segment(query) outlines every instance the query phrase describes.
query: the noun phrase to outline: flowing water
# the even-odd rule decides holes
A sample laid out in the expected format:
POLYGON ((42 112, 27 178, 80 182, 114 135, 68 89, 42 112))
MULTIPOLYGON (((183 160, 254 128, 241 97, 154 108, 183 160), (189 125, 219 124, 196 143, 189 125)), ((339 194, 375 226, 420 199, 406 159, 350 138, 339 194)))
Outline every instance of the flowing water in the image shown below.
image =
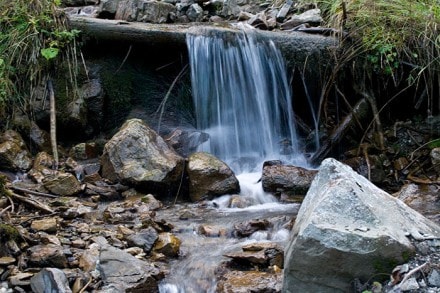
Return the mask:
POLYGON ((220 35, 203 29, 186 36, 190 60, 192 87, 198 129, 208 133, 210 138, 199 150, 210 152, 227 163, 235 171, 240 182, 241 194, 252 205, 243 209, 227 207, 231 196, 227 195, 214 200, 207 206, 192 204, 185 206, 177 205, 157 215, 174 224, 179 237, 182 241, 181 251, 183 255, 171 264, 170 273, 160 285, 160 293, 216 292, 216 270, 224 259, 223 254, 229 251, 239 251, 245 243, 256 241, 268 241, 277 242, 284 246, 290 232, 283 227, 298 210, 298 205, 278 203, 275 197, 263 191, 260 180, 262 163, 266 160, 278 159, 302 166, 306 165, 306 160, 300 153, 292 106, 292 95, 287 76, 284 62, 280 52, 271 41, 260 41, 252 32, 226 33, 220 35), (253 219, 267 219, 273 224, 269 230, 256 232, 248 237, 239 239, 231 235, 234 225, 248 221, 253 219), (198 233, 200 225, 209 225, 226 232, 217 237, 206 237, 198 233), (180 215, 189 210, 195 216, 188 219, 181 219, 180 215))

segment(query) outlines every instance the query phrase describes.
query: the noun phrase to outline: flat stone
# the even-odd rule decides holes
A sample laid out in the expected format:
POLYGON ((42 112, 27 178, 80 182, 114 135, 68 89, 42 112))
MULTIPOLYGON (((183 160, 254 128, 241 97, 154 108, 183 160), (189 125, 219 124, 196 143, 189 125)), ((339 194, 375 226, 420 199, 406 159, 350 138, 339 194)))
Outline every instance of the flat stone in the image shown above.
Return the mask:
POLYGON ((31 225, 31 229, 32 229, 36 231, 43 231, 49 233, 53 233, 57 231, 57 218, 55 217, 51 217, 53 218, 46 218, 32 221, 31 225))
POLYGON ((0 266, 7 266, 16 262, 16 259, 12 257, 0 257, 0 266))

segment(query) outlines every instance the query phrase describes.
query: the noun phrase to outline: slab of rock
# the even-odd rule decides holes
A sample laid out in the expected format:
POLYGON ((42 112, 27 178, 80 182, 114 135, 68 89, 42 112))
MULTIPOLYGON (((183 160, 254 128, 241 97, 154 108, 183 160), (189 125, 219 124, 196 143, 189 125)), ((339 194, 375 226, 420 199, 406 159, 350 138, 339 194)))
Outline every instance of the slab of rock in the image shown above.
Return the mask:
POLYGON ((81 186, 79 182, 75 176, 69 173, 61 171, 56 171, 51 174, 51 176, 46 176, 42 181, 44 187, 48 189, 51 193, 62 196, 72 196, 77 194, 82 191, 81 186))
POLYGON ((279 268, 283 269, 283 263, 284 255, 283 251, 281 247, 274 243, 269 243, 253 243, 242 247, 243 251, 230 253, 223 255, 232 259, 234 263, 240 266, 247 266, 251 268, 257 266, 263 269, 276 265, 279 268))
POLYGON ((164 2, 151 0, 153 1, 141 1, 138 5, 138 12, 137 21, 153 23, 165 23, 169 20, 170 13, 177 12, 177 10, 175 6, 171 4, 164 2))
POLYGON ((314 25, 318 25, 323 22, 320 9, 313 9, 306 11, 303 13, 298 15, 294 15, 288 20, 280 26, 284 30, 286 30, 291 29, 302 24, 306 23, 314 25))
POLYGON ((31 226, 32 229, 36 231, 42 231, 50 233, 53 233, 57 231, 57 218, 55 217, 51 217, 53 218, 46 218, 32 221, 31 226))
POLYGON ((45 245, 37 245, 32 247, 28 249, 29 259, 29 264, 39 267, 45 267, 66 268, 67 266, 67 259, 63 251, 63 247, 58 245, 50 244, 45 245))
POLYGON ((146 188, 152 188, 160 186, 167 187, 177 186, 181 179, 184 166, 184 159, 168 146, 160 136, 150 128, 140 119, 132 119, 125 122, 119 131, 106 143, 101 160, 103 177, 115 181, 122 181, 138 185, 142 185, 146 188))
POLYGON ((101 249, 99 259, 99 263, 97 267, 104 283, 103 292, 158 292, 158 281, 160 271, 155 267, 147 262, 142 261, 122 250, 105 244, 101 249))
MULTIPOLYGON (((240 293, 257 292, 264 293, 262 292, 272 293, 281 292, 281 283, 282 277, 281 273, 275 274, 265 272, 253 271, 231 271, 222 276, 217 285, 216 292, 223 293, 230 293, 228 292, 240 293)), ((305 292, 311 292, 309 291, 302 291, 305 292)))
POLYGON ((55 292, 70 293, 72 292, 69 286, 68 280, 66 276, 62 270, 55 268, 45 268, 31 278, 30 284, 33 292, 38 293, 55 292))
POLYGON ((385 192, 375 186, 364 177, 356 173, 349 167, 333 159, 325 159, 322 164, 300 208, 286 251, 283 288, 283 292, 349 292, 352 280, 358 278, 363 282, 377 273, 391 271, 396 263, 403 263, 414 253, 415 249, 407 235, 422 240, 429 236, 440 237, 440 227, 385 192))
POLYGON ((187 170, 190 183, 190 198, 194 201, 199 201, 203 199, 216 197, 221 195, 238 193, 240 189, 238 181, 231 169, 222 161, 210 154, 203 152, 199 152, 191 155, 188 159, 188 163, 187 170))
POLYGON ((291 165, 282 165, 280 161, 268 161, 263 165, 262 180, 263 191, 274 193, 285 193, 291 195, 305 195, 311 184, 313 179, 317 172, 316 170, 309 170, 304 168, 291 165))

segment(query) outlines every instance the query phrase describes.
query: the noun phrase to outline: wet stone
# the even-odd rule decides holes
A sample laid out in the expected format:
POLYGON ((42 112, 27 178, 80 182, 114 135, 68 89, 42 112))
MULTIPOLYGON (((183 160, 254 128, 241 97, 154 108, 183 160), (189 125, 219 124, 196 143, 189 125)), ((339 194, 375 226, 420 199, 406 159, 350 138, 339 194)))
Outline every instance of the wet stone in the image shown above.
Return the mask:
POLYGON ((171 233, 166 232, 164 233, 160 233, 156 243, 155 243, 154 247, 154 251, 160 253, 162 253, 167 256, 172 257, 177 257, 180 251, 180 247, 181 241, 176 236, 171 233))
POLYGON ((70 293, 72 292, 69 286, 68 280, 64 272, 59 269, 53 268, 45 268, 31 278, 30 284, 33 292, 37 293, 56 292, 70 293))

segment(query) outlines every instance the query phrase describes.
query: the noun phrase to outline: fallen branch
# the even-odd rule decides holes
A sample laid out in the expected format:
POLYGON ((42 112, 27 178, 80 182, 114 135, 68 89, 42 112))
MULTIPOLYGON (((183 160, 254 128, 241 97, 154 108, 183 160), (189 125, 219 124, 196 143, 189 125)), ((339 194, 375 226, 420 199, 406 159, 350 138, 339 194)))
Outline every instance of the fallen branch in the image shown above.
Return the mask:
POLYGON ((397 286, 397 288, 400 288, 404 282, 405 282, 414 274, 419 271, 423 269, 430 264, 428 263, 430 262, 425 262, 425 263, 415 268, 408 272, 402 280, 397 286))
POLYGON ((20 187, 19 187, 12 185, 8 185, 8 188, 18 191, 31 194, 34 195, 47 197, 52 198, 58 198, 58 196, 46 193, 39 192, 27 189, 20 187))
POLYGON ((22 202, 40 210, 49 213, 54 213, 54 212, 51 208, 46 205, 40 203, 30 198, 25 197, 12 192, 11 192, 10 196, 14 199, 22 202))

